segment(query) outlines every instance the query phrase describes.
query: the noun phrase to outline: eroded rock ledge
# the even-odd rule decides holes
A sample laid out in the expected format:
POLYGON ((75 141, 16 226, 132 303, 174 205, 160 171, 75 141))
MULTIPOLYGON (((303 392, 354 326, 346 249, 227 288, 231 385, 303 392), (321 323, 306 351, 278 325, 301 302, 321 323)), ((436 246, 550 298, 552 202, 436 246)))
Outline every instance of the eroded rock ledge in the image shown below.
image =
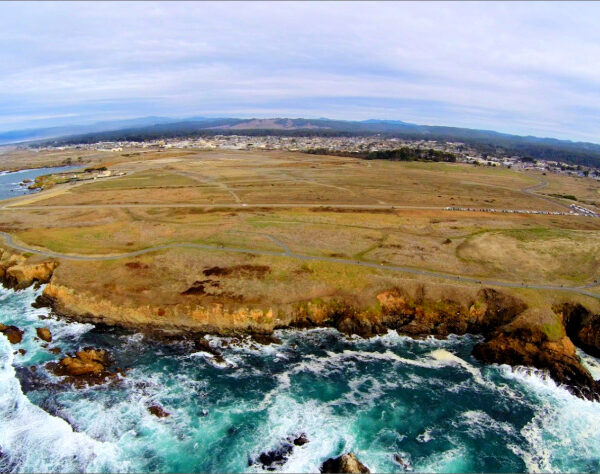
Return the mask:
POLYGON ((35 284, 38 285, 48 283, 51 279, 52 275, 59 263, 54 260, 41 260, 29 259, 24 255, 0 248, 0 280, 6 288, 23 289, 35 284))
POLYGON ((343 300, 309 301, 283 307, 232 307, 216 303, 209 306, 179 305, 163 306, 150 304, 136 307, 124 307, 86 292, 76 291, 57 282, 53 274, 58 264, 52 260, 31 259, 7 250, 0 250, 0 278, 5 286, 19 289, 35 284, 48 283, 36 304, 51 307, 56 313, 82 321, 114 325, 143 330, 161 330, 173 333, 198 332, 223 334, 242 333, 270 335, 277 328, 334 327, 343 333, 368 337, 394 330, 401 334, 416 337, 459 335, 470 333, 484 335, 485 341, 475 346, 473 354, 483 362, 525 366, 546 370, 557 383, 565 385, 574 395, 591 400, 600 400, 600 385, 583 365, 576 353, 576 345, 591 355, 600 356, 600 314, 594 314, 579 303, 563 303, 552 308, 529 308, 524 301, 510 294, 491 288, 450 293, 421 286, 411 289, 393 288, 376 294, 370 307, 354 305, 343 300))

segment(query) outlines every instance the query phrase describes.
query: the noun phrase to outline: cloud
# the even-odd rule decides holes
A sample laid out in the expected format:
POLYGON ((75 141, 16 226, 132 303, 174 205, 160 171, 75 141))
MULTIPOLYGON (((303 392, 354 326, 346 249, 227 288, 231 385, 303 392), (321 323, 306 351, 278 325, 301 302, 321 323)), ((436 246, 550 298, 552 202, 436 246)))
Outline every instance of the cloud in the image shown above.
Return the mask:
POLYGON ((28 120, 15 117, 69 115, 73 121, 130 117, 148 114, 179 116, 189 115, 320 116, 349 119, 383 118, 600 141, 600 41, 595 20, 600 16, 599 3, 544 3, 324 2, 122 3, 24 3, 2 3, 0 13, 0 130, 28 120))

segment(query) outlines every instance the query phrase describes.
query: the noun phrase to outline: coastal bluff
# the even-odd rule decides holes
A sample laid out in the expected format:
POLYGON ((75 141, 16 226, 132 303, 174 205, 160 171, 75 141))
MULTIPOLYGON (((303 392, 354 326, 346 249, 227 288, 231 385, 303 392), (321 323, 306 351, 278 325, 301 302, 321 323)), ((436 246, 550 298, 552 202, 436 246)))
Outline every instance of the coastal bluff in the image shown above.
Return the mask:
POLYGON ((62 282, 59 261, 33 257, 2 249, 0 255, 0 277, 5 287, 19 289, 34 285, 47 285, 35 304, 49 307, 58 314, 81 321, 120 326, 142 331, 166 331, 170 333, 269 334, 280 328, 295 328, 332 327, 347 335, 357 335, 367 338, 392 330, 416 338, 432 336, 442 339, 450 335, 479 334, 484 340, 475 346, 472 354, 483 362, 530 367, 546 371, 556 383, 563 385, 576 396, 595 401, 600 401, 600 385, 584 366, 576 352, 576 346, 593 355, 600 354, 600 315, 578 302, 564 301, 552 305, 542 304, 535 306, 518 295, 492 288, 462 288, 460 292, 448 287, 417 284, 394 287, 368 295, 370 303, 361 305, 337 297, 315 301, 301 301, 285 305, 261 306, 229 301, 225 303, 164 305, 149 298, 144 305, 125 305, 115 301, 105 294, 101 297, 81 288, 74 288, 62 282))

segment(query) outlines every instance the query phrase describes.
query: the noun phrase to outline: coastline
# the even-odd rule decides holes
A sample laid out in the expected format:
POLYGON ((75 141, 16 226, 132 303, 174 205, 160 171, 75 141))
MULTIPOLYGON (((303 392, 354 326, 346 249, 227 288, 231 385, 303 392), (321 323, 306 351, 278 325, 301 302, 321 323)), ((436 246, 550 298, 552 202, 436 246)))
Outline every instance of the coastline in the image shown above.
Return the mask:
POLYGON ((0 259, 0 279, 6 288, 21 289, 34 285, 46 285, 42 295, 35 303, 37 307, 48 307, 57 315, 77 321, 121 327, 153 335, 157 338, 172 338, 199 339, 204 335, 247 335, 269 341, 276 329, 334 328, 344 335, 370 338, 394 330, 400 335, 421 338, 431 336, 442 339, 452 335, 474 334, 483 336, 485 340, 474 347, 473 355, 483 362, 530 367, 547 371, 553 380, 580 398, 600 401, 600 385, 584 366, 576 352, 576 345, 586 353, 597 354, 600 338, 600 317, 579 303, 564 303, 544 312, 528 306, 522 299, 493 288, 483 288, 462 293, 459 298, 418 285, 413 288, 392 288, 376 295, 373 305, 362 307, 340 300, 302 302, 284 307, 255 308, 238 305, 226 307, 218 303, 208 306, 178 305, 167 308, 159 306, 124 307, 107 300, 100 300, 62 285, 56 278, 55 271, 59 266, 57 260, 26 256, 3 249, 0 259))

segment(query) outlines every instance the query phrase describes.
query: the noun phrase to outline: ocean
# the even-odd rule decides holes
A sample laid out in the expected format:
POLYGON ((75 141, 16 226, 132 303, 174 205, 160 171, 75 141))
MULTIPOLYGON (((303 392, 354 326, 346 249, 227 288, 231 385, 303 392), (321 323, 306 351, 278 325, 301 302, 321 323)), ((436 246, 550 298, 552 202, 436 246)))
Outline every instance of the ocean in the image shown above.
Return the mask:
MULTIPOLYGON (((325 459, 351 451, 374 472, 426 471, 431 472, 600 471, 600 404, 578 399, 536 371, 480 364, 469 354, 479 338, 471 336, 415 340, 392 333, 366 340, 346 337, 330 329, 276 331, 282 344, 260 345, 248 339, 235 341, 230 338, 206 336, 212 346, 222 352, 223 361, 184 343, 163 344, 134 332, 67 321, 49 316, 47 310, 30 307, 41 290, 28 289, 16 292, 0 288, 0 323, 16 325, 25 331, 23 342, 13 346, 0 333, 0 471, 20 472, 260 472, 269 469, 285 472, 317 472, 325 459), (87 346, 107 349, 126 374, 116 383, 81 389, 59 383, 59 379, 44 368, 45 364, 87 346), (46 349, 34 339, 36 326, 50 328, 54 339, 46 349), (161 407, 171 415, 160 419, 147 410, 153 404, 161 407), (290 441, 303 434, 309 442, 299 447, 290 441), (260 460, 276 458, 275 465, 264 465, 260 460), (53 346, 62 349, 58 356, 49 351, 53 346), (25 348, 25 356, 14 351, 25 348)), ((586 356, 586 362, 598 375, 599 361, 586 356)))
POLYGON ((35 192, 28 189, 27 186, 22 186, 21 183, 26 179, 34 181, 37 176, 68 171, 80 168, 76 166, 67 166, 62 167, 31 169, 27 169, 14 172, 0 172, 0 199, 7 199, 35 192))

